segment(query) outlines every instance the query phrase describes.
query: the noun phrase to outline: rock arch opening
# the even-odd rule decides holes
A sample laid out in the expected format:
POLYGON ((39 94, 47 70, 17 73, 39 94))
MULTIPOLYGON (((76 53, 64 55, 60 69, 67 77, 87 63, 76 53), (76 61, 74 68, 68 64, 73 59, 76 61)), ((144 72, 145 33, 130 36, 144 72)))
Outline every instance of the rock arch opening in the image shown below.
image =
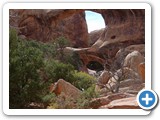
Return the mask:
POLYGON ((92 69, 90 70, 100 71, 104 70, 104 68, 102 64, 96 61, 90 61, 87 65, 86 64, 87 68, 92 69))
POLYGON ((96 12, 89 11, 85 11, 85 17, 88 29, 88 33, 92 32, 90 31, 98 30, 104 28, 105 28, 105 23, 104 19, 101 14, 100 14, 96 12))

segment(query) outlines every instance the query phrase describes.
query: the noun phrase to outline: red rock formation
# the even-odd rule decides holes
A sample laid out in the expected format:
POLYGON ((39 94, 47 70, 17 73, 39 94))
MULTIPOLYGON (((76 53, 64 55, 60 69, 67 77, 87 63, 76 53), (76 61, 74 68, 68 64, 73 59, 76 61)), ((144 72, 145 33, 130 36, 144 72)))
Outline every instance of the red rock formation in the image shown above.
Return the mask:
POLYGON ((102 64, 104 64, 105 60, 95 55, 82 53, 79 53, 80 57, 80 60, 81 58, 85 66, 91 61, 96 61, 102 64))
POLYGON ((101 107, 101 108, 106 109, 106 108, 109 109, 140 109, 140 108, 137 102, 136 97, 129 97, 131 98, 126 98, 115 100, 111 102, 107 105, 101 107))
POLYGON ((103 97, 93 99, 90 104, 91 108, 95 108, 93 109, 98 108, 99 108, 99 107, 108 105, 109 103, 115 100, 121 99, 124 98, 132 97, 135 95, 124 93, 117 93, 103 97))
POLYGON ((138 66, 139 75, 140 75, 142 81, 145 82, 145 63, 140 63, 138 66))
POLYGON ((129 54, 129 52, 138 51, 144 56, 145 56, 145 44, 140 44, 136 45, 132 45, 125 48, 125 49, 129 54))
MULTIPOLYGON (((26 37, 38 40, 39 41, 47 42, 60 36, 64 36, 69 39, 72 43, 74 48, 75 47, 87 47, 88 45, 89 36, 87 31, 87 27, 85 19, 84 10, 68 10, 70 9, 65 10, 65 9, 58 10, 52 9, 54 10, 18 10, 18 14, 20 18, 18 22, 19 27, 21 28, 19 34, 25 35, 26 37)), ((86 55, 95 56, 94 58, 98 57, 104 61, 105 58, 110 65, 114 60, 114 58, 117 52, 120 48, 124 48, 130 45, 144 44, 145 42, 144 36, 145 30, 145 11, 142 9, 91 9, 91 11, 97 12, 99 13, 103 16, 106 26, 104 30, 97 41, 87 50, 84 53, 85 55, 82 55, 82 51, 80 56, 84 56, 86 55)), ((85 66, 88 61, 86 57, 82 57, 83 61, 85 61, 85 66)))
POLYGON ((111 72, 107 71, 103 71, 99 77, 98 82, 98 84, 103 85, 107 84, 112 75, 111 72))
POLYGON ((91 31, 89 34, 89 46, 93 45, 99 38, 103 32, 104 30, 104 28, 101 28, 103 29, 91 31))
POLYGON ((97 52, 100 54, 108 56, 106 57, 109 58, 114 58, 115 55, 120 48, 124 48, 130 45, 144 44, 145 42, 144 36, 145 30, 144 32, 145 25, 144 27, 145 20, 144 22, 145 17, 144 14, 144 10, 126 10, 120 9, 122 10, 105 10, 97 11, 101 13, 105 21, 106 25, 106 27, 103 32, 99 39, 94 43, 88 51, 97 52))
POLYGON ((88 45, 88 41, 89 37, 86 23, 85 19, 85 15, 83 11, 84 10, 16 10, 18 15, 19 15, 18 24, 19 28, 21 28, 19 32, 20 35, 24 35, 28 38, 38 40, 36 41, 48 42, 53 40, 57 38, 58 37, 63 36, 70 40, 73 46, 76 47, 87 47, 88 45))
POLYGON ((66 97, 77 98, 80 96, 81 92, 81 91, 74 86, 68 82, 64 81, 66 80, 60 79, 56 82, 56 83, 51 85, 50 90, 50 92, 53 92, 57 95, 59 95, 63 93, 66 97))

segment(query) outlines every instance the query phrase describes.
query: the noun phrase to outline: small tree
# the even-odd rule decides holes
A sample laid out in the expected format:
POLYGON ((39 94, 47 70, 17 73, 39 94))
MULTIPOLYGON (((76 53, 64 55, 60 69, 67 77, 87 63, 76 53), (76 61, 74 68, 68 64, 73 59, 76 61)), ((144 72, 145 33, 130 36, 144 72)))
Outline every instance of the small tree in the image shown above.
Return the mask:
POLYGON ((86 90, 94 84, 95 84, 95 78, 92 76, 88 74, 83 72, 79 72, 75 71, 74 73, 73 71, 74 82, 73 83, 78 89, 82 90, 86 90))
POLYGON ((55 45, 57 52, 57 56, 60 61, 64 61, 66 56, 65 55, 64 48, 68 46, 70 46, 70 44, 69 40, 64 37, 60 37, 56 38, 53 44, 55 45))
POLYGON ((114 59, 112 58, 111 57, 109 53, 108 56, 104 56, 106 60, 106 63, 104 64, 104 68, 106 71, 110 71, 111 75, 110 73, 110 78, 111 78, 108 84, 105 85, 97 83, 99 84, 97 85, 99 85, 106 88, 108 90, 112 92, 113 93, 117 93, 119 91, 120 83, 121 81, 125 80, 125 79, 130 77, 133 78, 131 77, 135 78, 135 76, 132 76, 131 71, 132 73, 131 69, 129 69, 124 66, 123 67, 124 60, 127 54, 127 51, 126 53, 125 48, 121 48, 119 54, 115 57, 113 62, 111 63, 109 63, 108 64, 107 59, 114 59))
POLYGON ((68 54, 65 50, 66 47, 71 46, 71 45, 70 41, 66 38, 62 36, 57 38, 53 41, 53 46, 55 46, 51 49, 53 49, 55 54, 54 59, 55 59, 61 62, 66 64, 70 64, 74 66, 75 69, 79 69, 79 68, 82 64, 82 63, 78 54, 74 52, 69 52, 68 54))
POLYGON ((40 102, 43 89, 45 85, 44 85, 42 80, 41 79, 38 71, 44 66, 43 59, 43 53, 38 49, 29 45, 29 41, 23 40, 19 38, 14 30, 10 30, 10 34, 9 39, 10 42, 9 47, 9 107, 12 108, 25 108, 27 104, 31 103, 32 102, 40 102))
POLYGON ((48 60, 50 61, 46 61, 45 64, 45 70, 50 81, 51 82, 55 82, 60 79, 63 79, 71 83, 73 82, 73 77, 72 72, 74 71, 74 67, 70 64, 65 64, 61 62, 54 60, 48 60))

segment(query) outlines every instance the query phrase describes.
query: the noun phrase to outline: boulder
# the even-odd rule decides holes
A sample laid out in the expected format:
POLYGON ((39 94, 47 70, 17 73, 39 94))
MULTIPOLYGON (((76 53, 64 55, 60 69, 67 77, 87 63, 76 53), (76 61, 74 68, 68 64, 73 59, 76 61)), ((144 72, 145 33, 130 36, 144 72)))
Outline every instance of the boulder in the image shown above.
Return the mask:
POLYGON ((116 71, 117 70, 123 67, 124 60, 125 58, 130 52, 129 52, 125 50, 127 49, 123 48, 121 49, 116 53, 115 58, 113 65, 113 67, 116 71))
POLYGON ((124 93, 113 93, 115 94, 108 95, 104 97, 96 98, 91 101, 90 106, 90 107, 95 109, 108 104, 112 101, 115 100, 125 98, 131 97, 135 96, 130 94, 124 93))
POLYGON ((139 78, 138 73, 137 73, 131 69, 127 67, 124 67, 118 70, 114 73, 115 76, 119 76, 117 77, 121 80, 120 81, 126 80, 124 79, 129 79, 133 78, 134 79, 139 78))
POLYGON ((103 85, 107 84, 112 74, 111 73, 111 72, 104 70, 101 74, 99 78, 98 79, 98 84, 103 85))
POLYGON ((100 92, 103 87, 104 86, 101 86, 97 84, 95 86, 95 91, 96 93, 100 93, 100 92))
POLYGON ((126 87, 127 87, 135 85, 140 85, 144 83, 139 79, 135 79, 131 78, 132 79, 126 79, 120 82, 120 86, 121 88, 126 87))
POLYGON ((135 45, 131 45, 125 48, 125 52, 126 50, 129 54, 130 53, 134 51, 139 51, 144 57, 145 55, 145 44, 139 44, 135 45))
POLYGON ((117 93, 113 93, 108 95, 108 99, 112 101, 119 99, 125 98, 134 97, 135 95, 124 92, 123 93, 121 92, 117 93))
POLYGON ((136 83, 132 84, 128 85, 130 86, 122 87, 120 84, 119 92, 124 92, 132 94, 136 94, 134 95, 138 94, 139 91, 143 89, 144 89, 145 85, 144 83, 136 83))
MULTIPOLYGON (((107 83, 106 85, 109 89, 115 91, 113 90, 118 90, 118 88, 124 85, 123 82, 124 81, 130 79, 139 80, 139 78, 138 74, 131 69, 127 67, 124 67, 124 68, 117 70, 108 81, 108 85, 107 83)), ((130 81, 126 84, 128 85, 132 85, 133 82, 130 82, 130 81)))
POLYGON ((120 69, 123 65, 125 57, 130 53, 134 51, 136 51, 140 52, 142 56, 145 56, 145 44, 139 44, 135 45, 131 45, 127 47, 123 48, 122 48, 116 53, 114 63, 112 64, 115 66, 113 66, 115 70, 116 69, 120 69))
POLYGON ((97 76, 97 72, 95 70, 87 69, 88 70, 88 74, 95 77, 97 76))
POLYGON ((120 92, 125 93, 136 94, 145 87, 145 84, 139 79, 126 79, 122 81, 118 82, 113 78, 111 78, 109 82, 107 82, 109 83, 105 85, 106 87, 99 89, 100 93, 103 94, 109 94, 111 92, 120 92))
POLYGON ((100 107, 102 109, 140 109, 140 107, 139 107, 137 102, 136 97, 130 97, 128 98, 124 98, 116 100, 115 100, 111 102, 107 105, 100 107))
POLYGON ((68 82, 64 81, 66 80, 60 79, 55 83, 54 82, 54 86, 52 83, 52 86, 50 88, 50 92, 52 92, 56 94, 57 95, 65 94, 64 95, 64 96, 76 99, 79 97, 80 97, 81 93, 81 91, 77 88, 68 82))
POLYGON ((124 66, 130 68, 136 72, 138 73, 138 65, 143 62, 145 61, 144 57, 142 56, 140 52, 136 51, 132 51, 134 52, 129 53, 126 57, 124 61, 124 66))
POLYGON ((112 101, 107 98, 109 97, 99 97, 101 98, 96 98, 91 101, 90 104, 90 108, 96 109, 100 107, 101 106, 109 104, 109 103, 112 101))
POLYGON ((145 63, 140 63, 138 66, 138 70, 140 77, 143 82, 145 82, 145 63))
POLYGON ((89 46, 93 45, 99 38, 102 33, 104 29, 103 27, 102 29, 91 31, 89 34, 89 46))

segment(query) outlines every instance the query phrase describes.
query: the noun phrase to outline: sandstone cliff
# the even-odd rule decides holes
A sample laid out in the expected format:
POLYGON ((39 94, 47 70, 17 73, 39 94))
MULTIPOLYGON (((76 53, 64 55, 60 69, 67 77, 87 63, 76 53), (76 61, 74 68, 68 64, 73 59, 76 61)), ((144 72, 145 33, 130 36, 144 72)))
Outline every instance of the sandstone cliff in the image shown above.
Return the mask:
MULTIPOLYGON (((83 49, 76 51, 79 55, 84 64, 83 68, 86 70, 86 65, 91 61, 96 61, 102 64, 106 64, 106 63, 111 65, 115 61, 117 52, 121 49, 131 49, 127 47, 132 45, 136 46, 140 44, 142 45, 144 50, 145 38, 145 11, 142 9, 92 9, 89 11, 97 12, 101 14, 104 19, 106 26, 104 29, 100 30, 100 33, 95 32, 91 35, 90 34, 90 41, 86 23, 84 11, 86 11, 82 9, 72 10, 66 9, 68 10, 62 9, 57 10, 55 9, 48 9, 44 10, 10 10, 10 15, 11 13, 10 20, 10 26, 14 26, 18 27, 19 35, 22 35, 28 38, 34 39, 38 41, 47 42, 51 41, 60 36, 64 36, 70 40, 74 48, 84 48, 88 47, 88 43, 93 45, 87 49, 83 49), (13 17, 15 15, 18 17, 13 17), (91 36, 95 36, 96 37, 91 37, 91 36)), ((132 47, 132 51, 137 50, 137 47, 132 47)), ((138 48, 138 51, 141 52, 142 50, 138 48)), ((142 55, 144 56, 144 51, 142 55)))

